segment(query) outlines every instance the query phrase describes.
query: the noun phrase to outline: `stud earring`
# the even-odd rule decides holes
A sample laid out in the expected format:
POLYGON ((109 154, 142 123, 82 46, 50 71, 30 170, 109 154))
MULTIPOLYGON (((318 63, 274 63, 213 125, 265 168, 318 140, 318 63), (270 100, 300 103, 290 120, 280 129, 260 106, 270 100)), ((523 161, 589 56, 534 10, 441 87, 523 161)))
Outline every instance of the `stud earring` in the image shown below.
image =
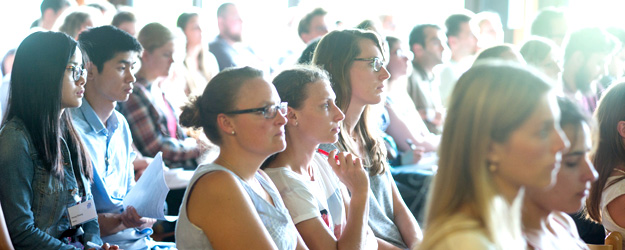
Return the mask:
POLYGON ((234 135, 235 135, 235 131, 232 131, 231 134, 234 135))
POLYGON ((489 163, 489 167, 488 165, 489 171, 493 173, 497 171, 497 166, 494 164, 493 163, 489 163))
POLYGON ((298 122, 296 120, 295 122, 295 126, 298 126, 298 122))

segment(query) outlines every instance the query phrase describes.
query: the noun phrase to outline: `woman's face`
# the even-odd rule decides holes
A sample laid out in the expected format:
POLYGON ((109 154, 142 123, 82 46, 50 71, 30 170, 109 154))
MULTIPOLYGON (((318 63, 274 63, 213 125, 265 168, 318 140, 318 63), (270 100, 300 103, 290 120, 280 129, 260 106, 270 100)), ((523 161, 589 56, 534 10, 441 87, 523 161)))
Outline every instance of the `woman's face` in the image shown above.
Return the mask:
POLYGON ((540 64, 539 67, 544 73, 552 79, 556 81, 560 80, 560 76, 562 71, 562 67, 560 66, 560 62, 555 52, 551 51, 540 64))
POLYGON ((77 107, 81 106, 82 102, 82 98, 84 94, 84 85, 86 81, 86 74, 82 74, 77 81, 74 80, 73 75, 74 70, 80 71, 84 65, 82 59, 82 54, 79 48, 77 47, 73 55, 70 59, 65 70, 62 85, 61 108, 70 108, 77 107), (75 68, 69 68, 71 67, 77 67, 75 68))
POLYGON ((396 42, 391 45, 390 52, 389 61, 387 67, 388 71, 395 78, 403 76, 407 74, 408 64, 409 60, 405 53, 402 47, 400 42, 396 42))
POLYGON ((539 100, 533 113, 514 131, 508 137, 507 141, 501 143, 493 142, 491 146, 491 153, 488 160, 496 167, 493 174, 500 188, 512 190, 517 190, 522 186, 537 188, 544 188, 553 184, 559 167, 561 152, 568 143, 559 125, 559 109, 554 95, 550 93, 542 96, 539 100))
POLYGON ((330 143, 335 143, 338 139, 338 134, 340 130, 339 122, 343 120, 345 116, 335 104, 335 94, 332 89, 329 82, 320 80, 314 83, 308 84, 306 88, 307 97, 302 104, 299 110, 290 108, 294 119, 289 119, 289 131, 293 131, 302 135, 306 140, 315 144, 330 143))
POLYGON ((192 16, 188 21, 184 29, 184 33, 187 39, 187 43, 193 45, 201 44, 202 40, 202 29, 201 29, 199 16, 192 16))
POLYGON ((165 77, 169 75, 169 71, 171 66, 173 62, 174 44, 172 40, 164 45, 150 52, 147 51, 143 53, 142 67, 147 67, 156 72, 159 77, 165 77))
MULTIPOLYGON (((235 115, 231 115, 232 125, 236 135, 225 135, 228 136, 234 136, 239 145, 248 152, 265 157, 284 150, 286 146, 284 127, 287 121, 285 114, 278 112, 274 118, 266 119, 261 112, 247 113, 235 115)), ((261 78, 253 78, 245 81, 237 96, 237 103, 234 109, 239 110, 252 109, 281 104, 280 98, 274 86, 261 78)))
MULTIPOLYGON (((379 104, 382 100, 382 95, 385 86, 384 81, 390 77, 390 73, 383 67, 377 72, 374 70, 373 61, 353 61, 351 68, 349 70, 350 81, 352 92, 350 107, 353 103, 357 106, 362 106, 370 104, 379 104)), ((377 58, 380 60, 384 60, 381 52, 372 40, 366 38, 359 41, 359 46, 361 53, 356 57, 363 59, 377 58)))
POLYGON ((551 188, 547 190, 534 188, 527 188, 527 197, 545 210, 556 211, 561 211, 567 213, 575 213, 581 208, 590 188, 591 183, 595 181, 598 175, 587 155, 591 148, 590 130, 588 125, 584 122, 581 126, 567 125, 563 129, 567 137, 571 142, 571 146, 563 151, 562 165, 558 171, 555 185, 551 188))

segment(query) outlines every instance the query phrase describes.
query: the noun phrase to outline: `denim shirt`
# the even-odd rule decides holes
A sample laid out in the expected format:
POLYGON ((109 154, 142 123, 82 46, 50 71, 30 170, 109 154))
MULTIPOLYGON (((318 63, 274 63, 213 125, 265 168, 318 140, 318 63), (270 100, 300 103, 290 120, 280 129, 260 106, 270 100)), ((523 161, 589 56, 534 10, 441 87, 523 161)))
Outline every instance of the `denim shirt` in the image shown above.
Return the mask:
MULTIPOLYGON (((77 249, 67 243, 67 239, 59 239, 62 233, 71 227, 67 213, 67 206, 75 203, 74 194, 79 193, 79 186, 76 181, 71 155, 64 139, 61 145, 64 164, 64 175, 62 179, 55 176, 45 168, 34 146, 29 133, 20 118, 11 118, 0 130, 0 173, 0 199, 11 239, 16 249, 77 249)), ((85 233, 83 239, 83 246, 88 241, 98 244, 103 244, 99 236, 98 219, 84 223, 82 227, 85 233)), ((93 198, 90 191, 90 182, 84 175, 80 174, 85 187, 85 194, 89 200, 93 198)))

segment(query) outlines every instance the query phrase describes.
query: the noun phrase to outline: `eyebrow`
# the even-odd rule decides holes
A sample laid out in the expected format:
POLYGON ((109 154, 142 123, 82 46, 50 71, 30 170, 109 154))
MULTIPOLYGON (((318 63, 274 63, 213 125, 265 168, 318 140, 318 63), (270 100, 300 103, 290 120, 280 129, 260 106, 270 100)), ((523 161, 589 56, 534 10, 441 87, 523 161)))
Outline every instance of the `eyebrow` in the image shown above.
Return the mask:
POLYGON ((117 62, 120 63, 133 65, 137 63, 135 62, 131 62, 127 60, 121 60, 117 62))

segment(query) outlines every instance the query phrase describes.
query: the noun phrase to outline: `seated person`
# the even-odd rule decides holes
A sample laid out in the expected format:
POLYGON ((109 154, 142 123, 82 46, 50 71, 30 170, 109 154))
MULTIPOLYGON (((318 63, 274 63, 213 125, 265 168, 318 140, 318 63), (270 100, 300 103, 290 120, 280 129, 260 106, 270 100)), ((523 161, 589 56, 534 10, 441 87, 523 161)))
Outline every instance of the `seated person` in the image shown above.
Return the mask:
POLYGON ((135 153, 131 146, 132 138, 127 121, 115 108, 117 102, 125 102, 132 91, 135 79, 132 72, 137 56, 141 51, 141 46, 136 39, 127 33, 112 26, 101 26, 83 32, 79 37, 79 42, 84 48, 91 61, 88 67, 88 73, 84 99, 81 107, 76 109, 72 110, 73 120, 78 132, 87 144, 87 148, 91 156, 94 178, 92 189, 100 223, 100 233, 104 241, 116 244, 125 249, 149 249, 154 244, 149 237, 152 232, 151 227, 155 219, 141 217, 133 207, 123 208, 123 199, 135 184, 133 161, 135 157, 135 153))
POLYGON ((127 118, 132 134, 134 144, 143 156, 153 157, 161 150, 163 159, 166 165, 172 168, 178 167, 193 168, 197 166, 197 159, 205 150, 202 143, 194 139, 186 138, 185 133, 179 125, 174 109, 159 86, 163 79, 168 76, 170 67, 173 62, 173 35, 167 28, 158 23, 150 23, 140 30, 138 39, 144 49, 141 55, 141 67, 136 74, 136 82, 128 101, 118 104, 120 112, 127 118))
MULTIPOLYGON (((98 222, 91 192, 91 182, 93 173, 87 150, 74 128, 68 108, 74 108, 81 105, 86 76, 82 51, 75 40, 65 34, 57 32, 35 32, 24 39, 17 50, 11 80, 12 84, 7 118, 0 131, 0 186, 0 199, 11 239, 16 249, 82 249, 90 243, 101 245, 98 222)), ((101 248, 108 249, 108 244, 104 244, 101 248)))
POLYGON ((523 232, 528 245, 528 249, 587 249, 586 245, 579 236, 575 223, 567 213, 571 214, 575 213, 581 209, 591 183, 597 179, 597 173, 587 157, 588 153, 591 149, 590 130, 588 121, 576 105, 567 99, 560 97, 558 101, 561 112, 560 124, 571 145, 563 151, 562 162, 557 174, 555 185, 547 189, 526 187, 525 200, 523 204, 523 232))

